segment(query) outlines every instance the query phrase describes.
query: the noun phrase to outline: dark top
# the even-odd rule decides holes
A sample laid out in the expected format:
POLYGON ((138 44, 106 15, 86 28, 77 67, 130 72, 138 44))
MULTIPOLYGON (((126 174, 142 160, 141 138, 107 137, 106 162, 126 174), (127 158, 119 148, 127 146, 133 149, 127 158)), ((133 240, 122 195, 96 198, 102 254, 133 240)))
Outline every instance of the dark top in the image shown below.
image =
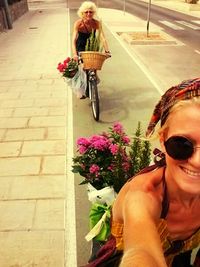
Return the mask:
POLYGON ((78 32, 78 37, 76 41, 76 48, 77 52, 84 51, 85 51, 85 48, 87 40, 90 36, 91 33, 87 32, 89 33, 78 32))
POLYGON ((97 29, 98 29, 98 25, 96 21, 93 19, 90 23, 90 25, 86 25, 84 21, 82 20, 79 26, 78 33, 78 37, 76 41, 76 51, 78 52, 85 51, 85 47, 87 42, 87 40, 90 36, 93 30, 94 32, 94 36, 97 29))

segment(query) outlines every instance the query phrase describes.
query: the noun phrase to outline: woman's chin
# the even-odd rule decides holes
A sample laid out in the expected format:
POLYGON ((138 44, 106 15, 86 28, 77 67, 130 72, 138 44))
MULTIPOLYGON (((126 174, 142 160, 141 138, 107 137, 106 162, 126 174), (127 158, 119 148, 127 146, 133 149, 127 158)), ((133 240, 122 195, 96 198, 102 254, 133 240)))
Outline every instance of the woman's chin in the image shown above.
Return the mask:
POLYGON ((181 173, 182 173, 180 182, 184 188, 186 192, 194 194, 200 194, 200 172, 196 170, 192 170, 188 168, 182 166, 181 169, 181 173))

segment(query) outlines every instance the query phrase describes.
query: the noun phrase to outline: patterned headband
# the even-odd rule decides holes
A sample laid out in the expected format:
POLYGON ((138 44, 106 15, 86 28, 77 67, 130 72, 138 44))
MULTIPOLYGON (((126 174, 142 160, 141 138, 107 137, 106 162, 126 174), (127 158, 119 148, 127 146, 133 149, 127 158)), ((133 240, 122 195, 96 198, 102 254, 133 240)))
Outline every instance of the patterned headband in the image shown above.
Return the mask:
POLYGON ((150 136, 154 131, 156 126, 159 121, 161 122, 161 126, 164 124, 169 114, 170 109, 179 101, 181 100, 185 100, 190 99, 194 97, 200 96, 200 78, 196 78, 194 79, 186 80, 176 86, 174 86, 169 89, 162 95, 161 99, 157 104, 155 107, 153 114, 150 121, 146 132, 146 136, 150 136))

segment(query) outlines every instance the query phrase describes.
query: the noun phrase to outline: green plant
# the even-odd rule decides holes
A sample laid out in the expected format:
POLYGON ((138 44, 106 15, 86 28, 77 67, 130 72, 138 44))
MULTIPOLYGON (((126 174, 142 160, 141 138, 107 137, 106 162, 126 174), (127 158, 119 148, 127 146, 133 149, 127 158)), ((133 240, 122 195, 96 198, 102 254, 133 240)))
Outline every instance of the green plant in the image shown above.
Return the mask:
POLYGON ((131 168, 131 172, 132 176, 139 172, 142 169, 149 165, 151 160, 151 150, 149 141, 146 140, 141 138, 142 134, 141 128, 141 124, 139 121, 135 132, 135 136, 133 140, 133 142, 130 147, 131 168))
POLYGON ((77 140, 78 152, 80 154, 73 158, 73 162, 72 171, 79 174, 85 178, 80 184, 85 184, 89 183, 95 187, 98 190, 108 186, 113 186, 115 192, 119 192, 121 188, 126 182, 130 178, 143 168, 149 165, 150 161, 150 147, 149 142, 141 139, 141 125, 139 122, 132 144, 130 138, 126 134, 121 124, 116 122, 112 127, 110 127, 108 132, 86 138, 82 137, 77 140))
POLYGON ((85 51, 102 51, 102 49, 100 37, 100 31, 92 30, 92 32, 90 36, 87 40, 85 48, 85 51))

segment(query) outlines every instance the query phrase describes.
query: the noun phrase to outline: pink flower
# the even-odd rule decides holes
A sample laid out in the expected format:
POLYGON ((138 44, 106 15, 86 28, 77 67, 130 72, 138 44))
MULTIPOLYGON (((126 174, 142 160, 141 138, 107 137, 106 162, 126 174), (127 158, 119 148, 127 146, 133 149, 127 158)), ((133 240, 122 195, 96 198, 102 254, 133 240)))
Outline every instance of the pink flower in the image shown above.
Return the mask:
POLYGON ((128 136, 124 136, 123 135, 122 140, 125 144, 129 144, 130 142, 130 138, 128 136))
POLYGON ((63 64, 61 63, 59 63, 57 67, 57 69, 61 72, 65 71, 64 70, 63 64))
POLYGON ((103 151, 108 148, 108 147, 110 143, 108 139, 104 136, 98 135, 100 136, 92 136, 90 140, 91 144, 90 147, 92 147, 98 150, 103 151))
POLYGON ((109 148, 112 154, 115 155, 118 153, 119 147, 119 146, 115 144, 111 144, 109 148))
POLYGON ((78 150, 80 154, 84 154, 87 150, 87 147, 83 146, 80 146, 78 150))
POLYGON ((87 138, 81 137, 77 140, 77 145, 80 145, 88 147, 90 144, 90 142, 87 138))
POLYGON ((63 67, 66 68, 68 67, 68 64, 65 60, 63 63, 63 67))
POLYGON ((113 165, 109 165, 111 166, 108 166, 108 170, 113 171, 114 170, 114 166, 113 165))
POLYGON ((97 174, 100 169, 98 165, 94 164, 90 167, 89 172, 90 170, 90 174, 91 173, 97 174))
POLYGON ((120 135, 124 133, 123 127, 122 127, 121 123, 117 122, 115 123, 114 123, 113 127, 113 131, 118 134, 120 134, 120 135))
POLYGON ((64 63, 69 63, 71 59, 72 58, 68 57, 64 60, 64 63))
POLYGON ((122 165, 125 171, 128 171, 130 169, 130 165, 129 162, 124 162, 122 165))
POLYGON ((90 144, 90 143, 87 138, 84 138, 82 137, 77 140, 77 145, 79 146, 78 150, 80 154, 83 154, 87 151, 90 144))

